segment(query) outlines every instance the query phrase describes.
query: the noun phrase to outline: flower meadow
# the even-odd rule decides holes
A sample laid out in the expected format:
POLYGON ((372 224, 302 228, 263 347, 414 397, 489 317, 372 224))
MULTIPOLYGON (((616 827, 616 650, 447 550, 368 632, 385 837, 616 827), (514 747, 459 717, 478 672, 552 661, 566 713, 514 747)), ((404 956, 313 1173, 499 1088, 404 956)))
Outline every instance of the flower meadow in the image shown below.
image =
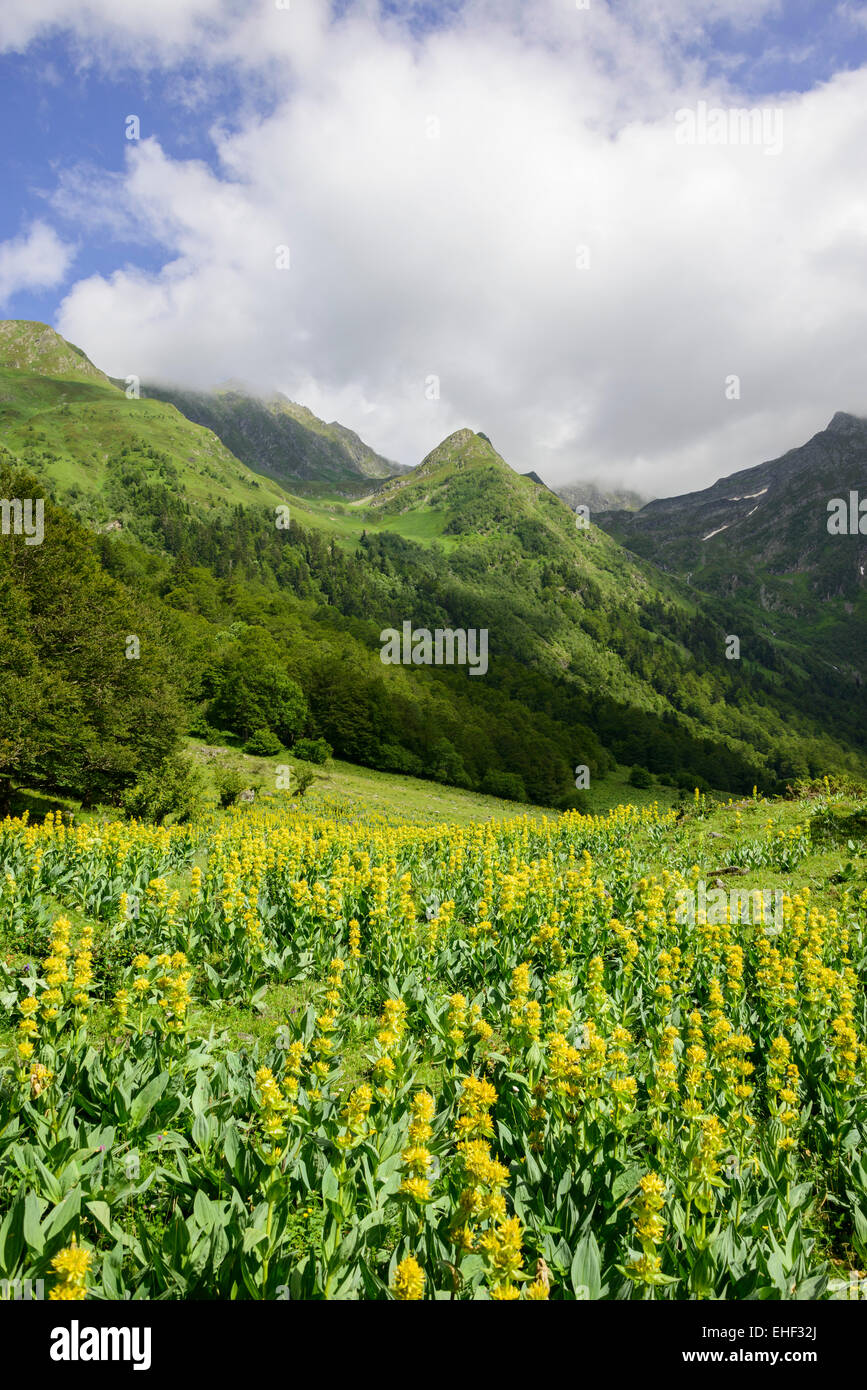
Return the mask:
POLYGON ((0 828, 0 1290, 41 1279, 48 1299, 460 1300, 815 1299, 851 1296, 867 1253, 865 938, 867 899, 857 849, 838 885, 810 840, 802 804, 749 802, 719 810, 698 797, 685 813, 622 806, 603 817, 578 814, 430 826, 337 805, 305 815, 281 798, 183 826, 7 819, 0 828), (782 923, 753 920, 678 920, 677 897, 722 866, 748 887, 783 887, 782 923))

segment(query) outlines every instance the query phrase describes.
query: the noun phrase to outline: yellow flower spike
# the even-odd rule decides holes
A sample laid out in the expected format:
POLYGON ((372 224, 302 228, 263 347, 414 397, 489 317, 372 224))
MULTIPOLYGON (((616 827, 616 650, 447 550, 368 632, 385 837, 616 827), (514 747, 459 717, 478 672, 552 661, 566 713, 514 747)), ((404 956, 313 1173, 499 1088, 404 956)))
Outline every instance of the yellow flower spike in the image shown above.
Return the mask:
POLYGON ((423 1270, 414 1257, 409 1256, 399 1263, 394 1272, 390 1287, 392 1294, 397 1301, 418 1301, 423 1298, 425 1283, 425 1276, 423 1270))
POLYGON ((91 1252, 78 1246, 74 1236, 71 1244, 51 1260, 51 1268, 60 1276, 59 1281, 49 1292, 49 1300, 58 1301, 83 1300, 87 1295, 87 1276, 93 1259, 91 1252))

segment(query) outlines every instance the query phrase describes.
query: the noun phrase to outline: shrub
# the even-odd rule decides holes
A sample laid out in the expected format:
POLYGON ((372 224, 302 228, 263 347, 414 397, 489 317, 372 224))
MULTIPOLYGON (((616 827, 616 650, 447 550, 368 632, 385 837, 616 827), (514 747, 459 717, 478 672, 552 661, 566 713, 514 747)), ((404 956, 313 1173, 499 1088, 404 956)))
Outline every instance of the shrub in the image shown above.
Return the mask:
POLYGON ((389 744, 381 744, 374 765, 378 768, 385 771, 409 774, 415 776, 424 776, 425 766, 421 758, 399 745, 389 744))
POLYGON ((282 750, 283 746, 278 736, 269 729, 260 729, 252 734, 244 747, 245 752, 252 755, 266 757, 279 754, 282 750))
POLYGON ((523 802, 527 801, 527 793, 522 779, 518 774, 497 770, 488 771, 481 789, 487 794, 504 799, 523 802))
POLYGON ((682 771, 677 774, 676 783, 677 787, 687 792, 693 792, 697 787, 701 793, 708 794, 712 790, 708 781, 700 775, 689 771, 682 771))
POLYGON ((333 750, 323 737, 315 739, 306 738, 297 740, 292 748, 292 752, 298 759, 319 765, 323 765, 332 754, 333 750))
POLYGON ((653 778, 649 771, 640 765, 637 765, 632 768, 629 779, 629 784, 634 787, 640 789, 645 789, 653 786, 653 778))
POLYGON ((811 842, 820 844, 824 842, 837 843, 850 840, 867 840, 867 811, 857 811, 850 814, 836 813, 828 809, 813 816, 809 824, 811 842))
POLYGON ((206 716, 206 710, 203 705, 195 712, 188 725, 188 733, 193 737, 212 744, 219 740, 220 733, 214 726, 210 724, 206 716))
POLYGON ((311 769, 307 767, 303 767, 297 770, 293 769, 292 778, 292 796, 297 795, 302 798, 315 779, 315 775, 311 769))
POLYGON ((169 816, 178 821, 186 821, 201 813, 204 801, 204 780, 200 769, 188 759, 177 755, 166 760, 155 769, 142 775, 138 781, 124 792, 121 799, 123 810, 131 817, 163 823, 169 816))
POLYGON ((224 808, 235 803, 243 787, 243 780, 239 772, 233 768, 219 768, 215 775, 215 786, 218 794, 220 806, 224 808))

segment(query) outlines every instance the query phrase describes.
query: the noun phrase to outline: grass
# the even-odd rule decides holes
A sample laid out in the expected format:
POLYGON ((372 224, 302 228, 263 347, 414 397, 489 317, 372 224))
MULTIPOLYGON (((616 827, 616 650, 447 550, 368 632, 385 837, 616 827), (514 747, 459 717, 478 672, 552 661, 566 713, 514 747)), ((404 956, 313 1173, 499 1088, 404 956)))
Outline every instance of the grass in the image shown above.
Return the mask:
MULTIPOLYGON (((278 766, 288 766, 292 772, 308 767, 314 772, 314 783, 296 804, 307 812, 333 814, 339 804, 344 815, 373 810, 385 816, 423 823, 449 822, 463 824, 486 819, 496 820, 525 815, 534 821, 559 812, 553 808, 538 807, 403 774, 379 771, 332 758, 323 767, 300 761, 286 751, 268 758, 246 755, 235 740, 218 746, 189 738, 188 751, 204 774, 206 799, 217 804, 217 773, 222 769, 237 770, 245 786, 266 799, 275 793, 278 766)), ((584 793, 583 813, 603 815, 618 805, 629 804, 641 807, 657 802, 663 810, 683 803, 686 798, 677 788, 658 782, 646 790, 630 785, 630 768, 619 765, 602 779, 594 779, 584 793)), ((21 788, 12 799, 12 813, 18 815, 27 810, 32 821, 41 821, 48 812, 60 810, 81 820, 114 818, 118 808, 103 804, 83 812, 77 799, 21 788)))
MULTIPOLYGON (((258 797, 275 793, 277 766, 288 766, 293 770, 310 766, 316 779, 302 800, 305 811, 333 811, 336 800, 344 803, 346 812, 367 810, 423 823, 442 821, 465 823, 482 819, 501 819, 524 814, 535 820, 558 812, 552 808, 538 807, 403 774, 379 771, 331 758, 323 767, 301 762, 285 752, 268 758, 249 756, 238 747, 209 745, 190 740, 190 751, 205 772, 209 795, 216 798, 216 774, 219 768, 230 768, 240 773, 246 787, 255 790, 258 797)), ((657 802, 664 809, 683 799, 677 789, 658 783, 647 789, 633 788, 629 782, 630 769, 619 766, 604 778, 594 780, 586 791, 583 811, 602 815, 617 805, 630 804, 640 807, 657 802)))
POLYGON ((61 501, 69 494, 84 494, 101 500, 107 477, 106 460, 123 446, 138 443, 153 447, 167 456, 178 473, 178 489, 198 508, 230 505, 275 506, 286 503, 287 495, 278 483, 252 472, 237 460, 212 433, 192 424, 173 407, 150 399, 129 399, 116 387, 98 382, 35 376, 9 368, 0 368, 0 430, 5 445, 52 486, 61 501))

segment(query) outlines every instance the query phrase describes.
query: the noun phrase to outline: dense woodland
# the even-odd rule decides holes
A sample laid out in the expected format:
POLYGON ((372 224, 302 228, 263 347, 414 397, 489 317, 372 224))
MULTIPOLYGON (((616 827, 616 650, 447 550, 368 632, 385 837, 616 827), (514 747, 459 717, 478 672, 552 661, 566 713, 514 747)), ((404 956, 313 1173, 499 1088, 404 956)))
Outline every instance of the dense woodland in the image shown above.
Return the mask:
MULTIPOLYGON (((272 511, 243 508, 203 518, 173 486, 172 465, 156 451, 121 449, 111 462, 109 501, 124 527, 100 536, 46 497, 45 541, 37 547, 9 535, 0 548, 3 635, 0 669, 6 699, 0 720, 0 773, 5 801, 15 785, 37 786, 94 801, 112 801, 147 776, 180 777, 178 755, 188 733, 216 741, 271 731, 285 748, 304 738, 323 738, 341 758, 545 805, 581 805, 573 768, 585 763, 596 778, 618 763, 641 765, 675 786, 777 790, 793 777, 823 773, 835 760, 815 730, 817 715, 853 750, 863 745, 863 716, 823 667, 798 672, 740 621, 753 660, 732 665, 722 657, 727 615, 686 611, 650 592, 640 606, 612 603, 566 553, 548 555, 523 518, 491 548, 470 530, 451 551, 386 533, 364 534, 354 550, 315 530, 276 527, 272 511), (409 618, 415 626, 489 629, 491 658, 486 678, 470 680, 466 669, 386 667, 379 659, 380 632, 409 618), (655 690, 657 708, 641 706, 611 681, 605 689, 579 669, 563 669, 545 640, 575 624, 655 690), (128 656, 129 636, 138 637, 138 657, 128 656)), ((45 489, 4 453, 0 487, 4 496, 45 496, 45 489)), ((837 763, 858 764, 838 748, 837 763)))

